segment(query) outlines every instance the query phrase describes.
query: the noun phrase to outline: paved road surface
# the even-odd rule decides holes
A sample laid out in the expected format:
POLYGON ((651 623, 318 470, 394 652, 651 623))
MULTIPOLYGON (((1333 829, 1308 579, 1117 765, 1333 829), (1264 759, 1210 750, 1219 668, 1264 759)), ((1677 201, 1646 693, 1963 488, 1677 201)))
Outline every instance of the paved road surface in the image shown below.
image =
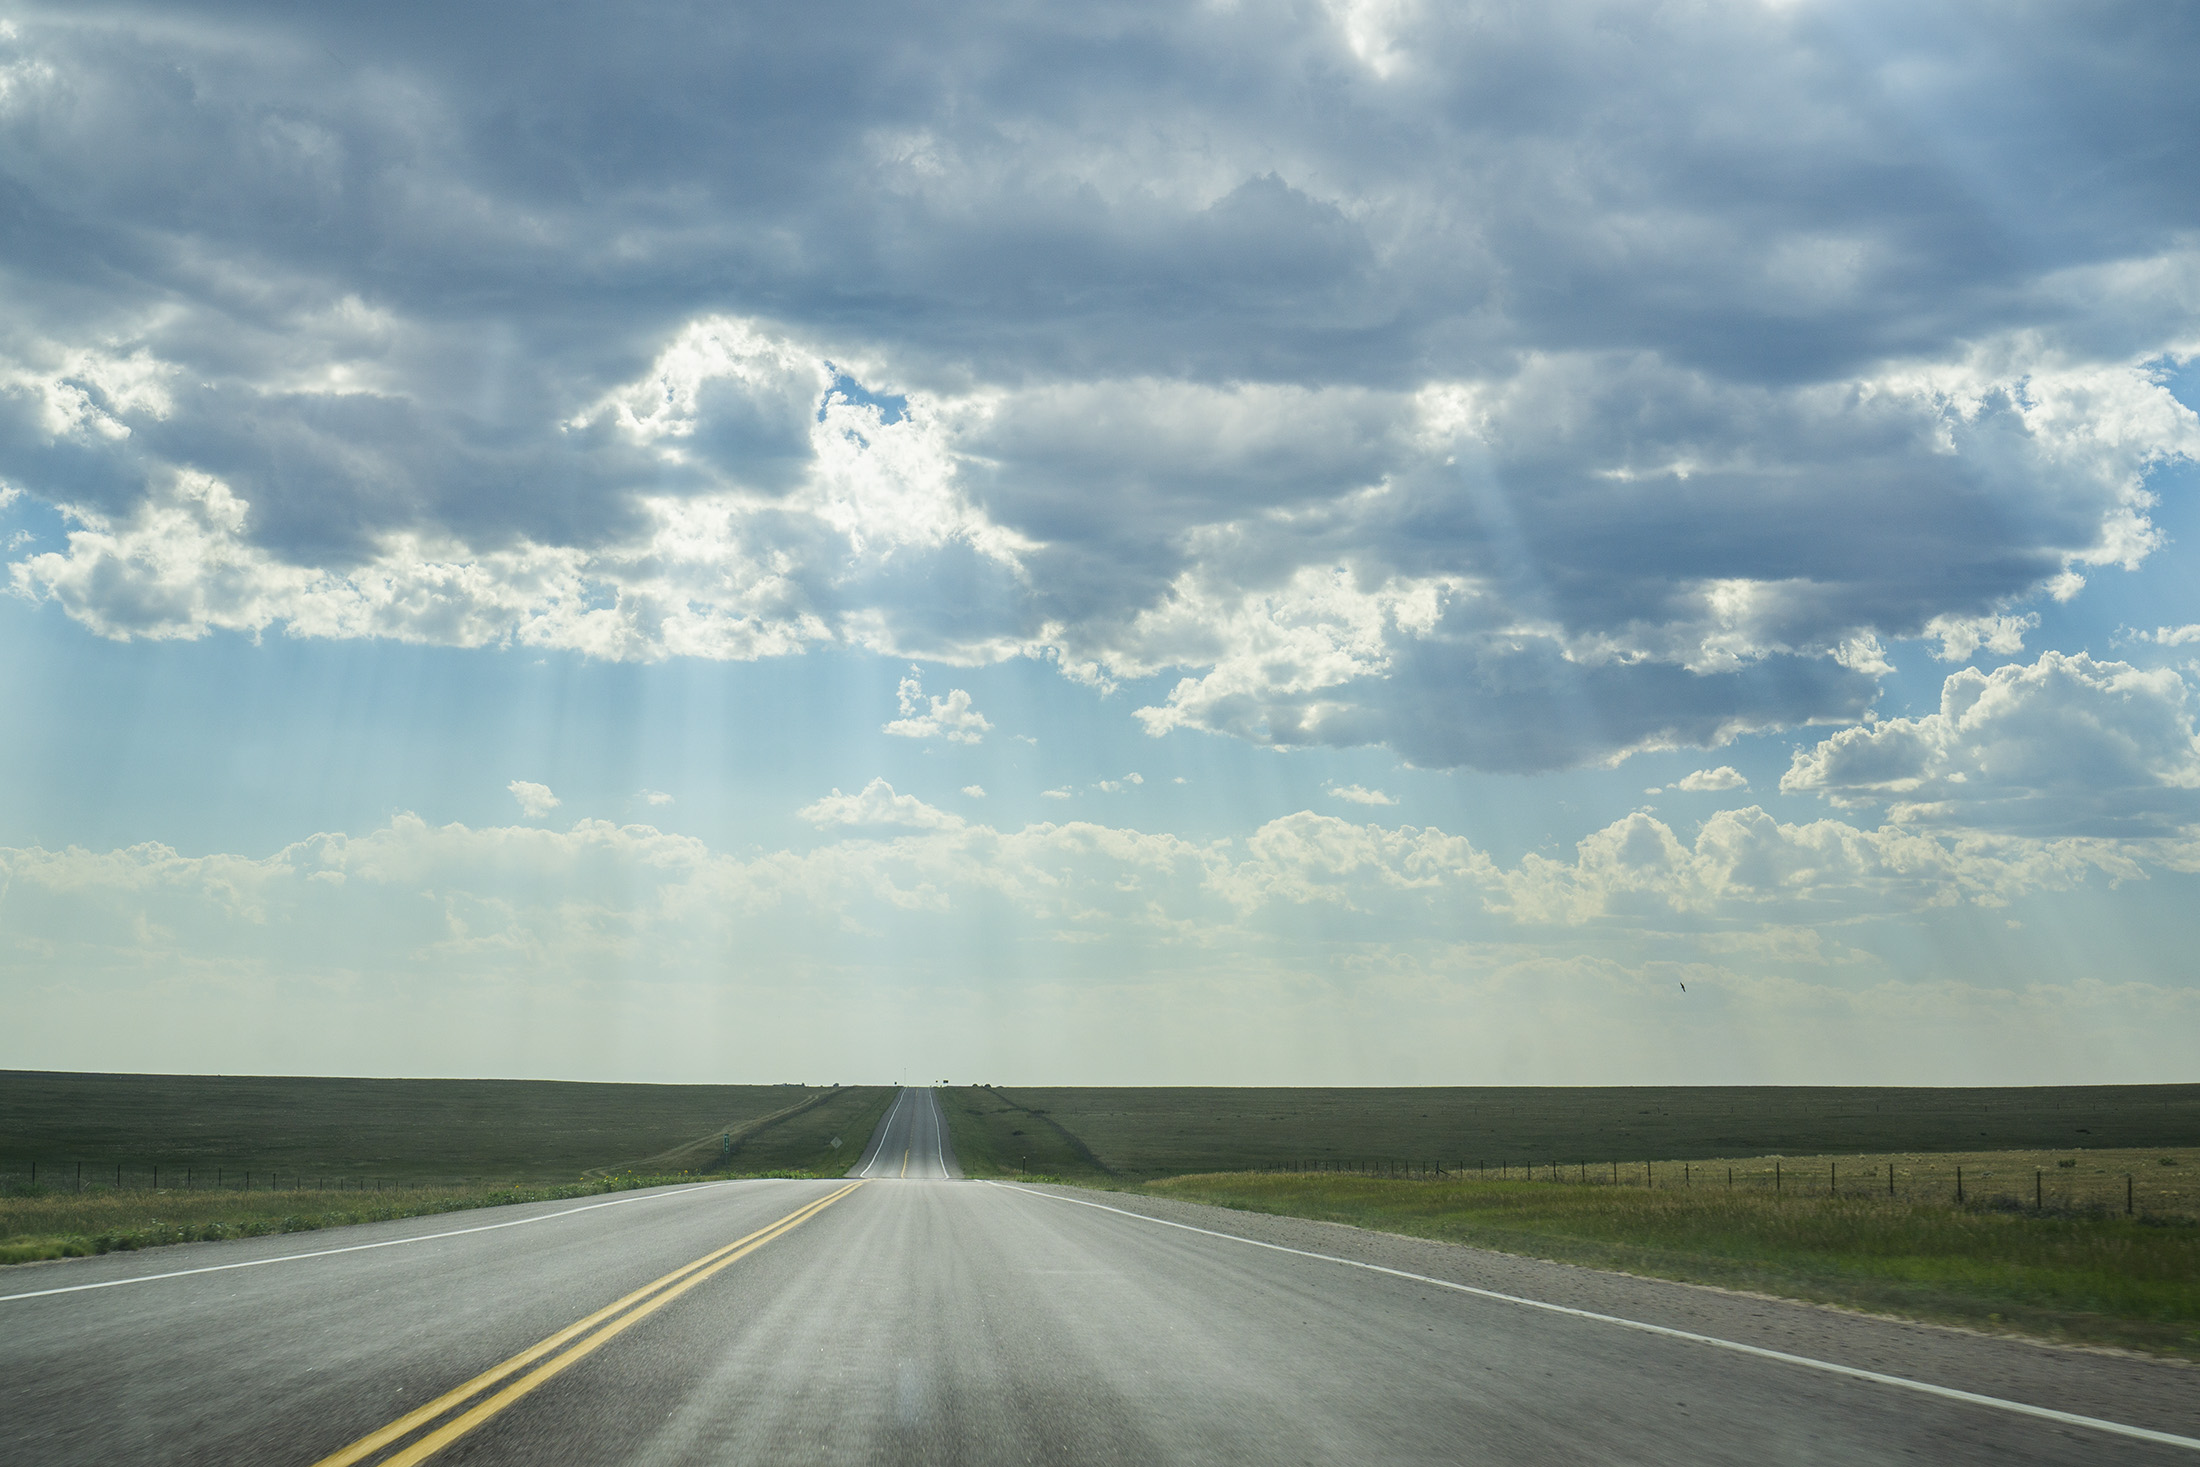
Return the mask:
POLYGON ((723 1183, 0 1270, 0 1459, 13 1463, 622 1463, 1647 1463, 2200 1464, 2200 1448, 2138 1439, 1531 1304, 1527 1299, 2200 1439, 2200 1371, 1973 1337, 1330 1227, 1066 1189, 901 1178, 953 1170, 947 1149, 921 1155, 938 1117, 928 1093, 910 1092, 865 1154, 869 1179, 723 1183))
POLYGON ((937 1100, 931 1089, 904 1088, 882 1119, 861 1159, 845 1174, 850 1177, 936 1180, 962 1177, 937 1100))

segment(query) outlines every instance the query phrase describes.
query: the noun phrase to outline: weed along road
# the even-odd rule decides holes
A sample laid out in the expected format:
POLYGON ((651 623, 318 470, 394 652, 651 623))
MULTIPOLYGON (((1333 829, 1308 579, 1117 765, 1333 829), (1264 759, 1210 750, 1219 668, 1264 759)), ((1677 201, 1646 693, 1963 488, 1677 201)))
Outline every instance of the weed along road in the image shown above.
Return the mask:
POLYGON ((19 1463, 1146 1463, 1571 1463, 2200 1463, 2200 1374, 2186 1366, 1990 1339, 1151 1197, 957 1180, 931 1093, 907 1090, 848 1179, 721 1182, 15 1268, 0 1273, 0 1456, 19 1463))

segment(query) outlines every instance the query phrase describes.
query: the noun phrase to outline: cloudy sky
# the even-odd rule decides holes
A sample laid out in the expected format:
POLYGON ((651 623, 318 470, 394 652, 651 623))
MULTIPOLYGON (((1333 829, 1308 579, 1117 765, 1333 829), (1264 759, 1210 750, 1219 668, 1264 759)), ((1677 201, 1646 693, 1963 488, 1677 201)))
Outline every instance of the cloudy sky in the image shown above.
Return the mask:
POLYGON ((701 1080, 1413 1083, 2200 1080, 2200 685, 2200 17, 2163 5, 1191 3, 1179 6, 198 5, 0 8, 0 1066, 701 1080))

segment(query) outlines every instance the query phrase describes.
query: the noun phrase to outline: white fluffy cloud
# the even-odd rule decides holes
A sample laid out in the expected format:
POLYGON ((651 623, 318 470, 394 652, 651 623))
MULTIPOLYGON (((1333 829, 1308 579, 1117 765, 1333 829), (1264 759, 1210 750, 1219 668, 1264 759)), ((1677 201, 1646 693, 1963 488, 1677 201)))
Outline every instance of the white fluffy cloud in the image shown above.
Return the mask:
POLYGON ((973 707, 970 694, 964 689, 952 689, 945 699, 924 695, 919 674, 913 671, 898 684, 898 702, 902 717, 884 724, 883 731, 890 735, 917 739, 944 738, 952 742, 975 745, 993 725, 973 707))
POLYGON ((1842 731, 1795 756, 1782 790, 1823 794, 1839 807, 1886 806, 1891 819, 1907 824, 2046 835, 2153 840, 2182 835, 2200 821, 2200 754, 2188 689, 2179 672, 2048 652, 2031 665, 2010 664, 1985 673, 1969 668, 1945 679, 1939 712, 1912 719, 1893 719, 1842 731))
POLYGON ((1356 784, 1332 785, 1326 791, 1331 797, 1350 803, 1369 806, 1394 806, 1398 801, 1380 790, 1369 788, 1356 784))
POLYGON ((547 785, 521 780, 512 780, 507 787, 525 815, 531 818, 541 818, 560 806, 562 802, 547 785))
POLYGON ((1656 818, 1637 813, 1585 838, 1567 858, 1534 854, 1505 866, 1464 838, 1433 827, 1369 825, 1301 810, 1235 837, 1206 841, 1084 821, 1040 822, 1009 830, 962 818, 876 780, 854 795, 835 791, 800 812, 821 834, 816 845, 738 855, 644 825, 582 820, 565 829, 432 825, 408 814, 361 835, 315 834, 267 856, 184 855, 158 843, 108 851, 0 849, 1 967, 30 971, 224 965, 303 974, 577 977, 604 968, 710 976, 728 963, 816 962, 841 933, 873 941, 887 932, 951 965, 964 950, 921 922, 985 922, 998 939, 1076 946, 1096 938, 1207 953, 1199 962, 1266 965, 1312 930, 1377 956, 1433 952, 1460 935, 1575 953, 1594 933, 1695 944, 1702 951, 1824 963, 1840 945, 1803 932, 1834 917, 1853 935, 1858 923, 1933 907, 1999 906, 2023 894, 2145 874, 2137 858, 2114 842, 1864 829, 1830 820, 1788 825, 1755 808, 1719 812, 1687 843, 1656 818))

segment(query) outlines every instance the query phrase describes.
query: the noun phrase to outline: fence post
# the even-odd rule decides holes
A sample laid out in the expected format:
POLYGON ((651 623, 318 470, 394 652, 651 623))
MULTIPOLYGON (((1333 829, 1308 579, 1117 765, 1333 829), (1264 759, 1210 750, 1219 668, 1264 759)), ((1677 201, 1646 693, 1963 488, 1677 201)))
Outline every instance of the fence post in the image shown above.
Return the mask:
POLYGON ((2035 1211, 2043 1211, 2043 1173, 2041 1169, 2035 1169, 2035 1211))
POLYGON ((1956 1166, 1956 1200, 1959 1205, 1965 1200, 1961 1165, 1956 1166))
POLYGON ((1837 1162, 1829 1161, 1829 1197, 1837 1196, 1837 1162))
POLYGON ((1782 1190, 1782 1174, 1781 1163, 1776 1159, 1775 1168, 1776 1197, 1779 1196, 1782 1190))
POLYGON ((2134 1215, 2133 1188, 2133 1179, 2131 1174, 2127 1173, 2127 1187, 2126 1210, 2127 1216, 2134 1215))
POLYGON ((1888 1165, 1888 1194, 1890 1198, 1895 1196, 1895 1170, 1894 1165, 1891 1161, 1888 1165))
POLYGON ((1645 1166, 1646 1189, 1654 1188, 1654 1182, 1651 1163, 1646 1160, 1645 1166))

